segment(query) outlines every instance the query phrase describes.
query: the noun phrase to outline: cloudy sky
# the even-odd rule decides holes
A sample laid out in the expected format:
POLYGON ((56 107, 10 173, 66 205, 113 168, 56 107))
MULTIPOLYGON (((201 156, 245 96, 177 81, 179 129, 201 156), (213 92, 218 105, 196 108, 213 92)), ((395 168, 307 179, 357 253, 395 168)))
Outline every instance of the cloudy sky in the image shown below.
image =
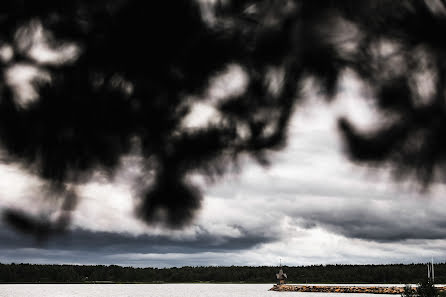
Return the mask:
MULTIPOLYGON (((409 181, 395 183, 390 179, 389 170, 368 168, 349 162, 343 152, 342 142, 336 128, 336 118, 346 115, 363 128, 367 128, 379 119, 367 101, 367 94, 353 77, 347 73, 341 85, 337 100, 328 104, 318 97, 316 87, 308 81, 304 87, 308 96, 308 101, 297 108, 289 132, 289 141, 286 149, 271 154, 271 166, 263 167, 251 159, 244 159, 240 171, 230 173, 211 184, 204 182, 202 177, 196 175, 196 182, 201 183, 205 196, 202 207, 193 223, 181 230, 168 230, 161 226, 147 226, 134 216, 135 206, 138 202, 134 197, 132 179, 140 173, 136 156, 123 158, 121 170, 111 181, 99 174, 94 180, 78 189, 83 197, 74 213, 70 232, 50 238, 48 242, 36 243, 32 237, 17 233, 6 226, 0 226, 0 262, 107 264, 166 267, 189 265, 277 265, 281 257, 286 265, 302 265, 340 263, 401 263, 424 262, 433 257, 438 263, 446 260, 446 219, 442 212, 446 205, 444 185, 434 184, 429 192, 419 192, 417 186, 409 181)), ((34 215, 52 215, 52 205, 58 202, 42 196, 40 181, 15 164, 1 164, 0 169, 0 208, 22 208, 32 203, 34 215)), ((218 99, 223 88, 229 88, 235 92, 244 85, 244 74, 234 67, 216 81, 211 96, 218 99)), ((211 105, 197 105, 185 124, 192 126, 204 125, 216 118, 211 105)))

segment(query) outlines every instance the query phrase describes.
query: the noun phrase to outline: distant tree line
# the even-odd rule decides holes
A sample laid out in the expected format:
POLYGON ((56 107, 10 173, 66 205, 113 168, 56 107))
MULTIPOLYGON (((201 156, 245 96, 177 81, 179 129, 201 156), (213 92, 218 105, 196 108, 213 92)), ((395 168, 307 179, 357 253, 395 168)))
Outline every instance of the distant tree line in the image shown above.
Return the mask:
MULTIPOLYGON (((96 265, 53 265, 13 264, 0 264, 0 283, 28 282, 33 283, 43 282, 70 283, 106 281, 115 282, 141 282, 154 283, 163 282, 167 283, 182 282, 219 282, 274 283, 278 268, 269 266, 254 267, 250 266, 232 266, 228 267, 210 266, 159 268, 144 268, 96 265)), ((422 264, 394 264, 390 265, 323 265, 288 267, 284 267, 284 271, 288 276, 288 283, 399 283, 403 284, 412 283, 421 283, 426 277, 426 266, 422 264)), ((446 283, 446 263, 435 265, 435 283, 446 283)))

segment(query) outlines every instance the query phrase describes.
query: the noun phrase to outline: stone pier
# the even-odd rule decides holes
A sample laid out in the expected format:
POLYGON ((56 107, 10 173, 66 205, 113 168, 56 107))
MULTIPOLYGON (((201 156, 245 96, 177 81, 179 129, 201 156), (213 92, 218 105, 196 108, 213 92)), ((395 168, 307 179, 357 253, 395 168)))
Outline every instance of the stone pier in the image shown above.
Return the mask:
MULTIPOLYGON (((284 284, 280 285, 274 285, 269 291, 283 291, 306 292, 315 292, 338 293, 357 293, 380 294, 400 294, 404 292, 404 287, 400 287, 372 286, 336 286, 335 285, 331 286, 321 285, 322 286, 312 285, 289 285, 284 284)), ((436 287, 440 291, 446 291, 446 287, 436 287)))

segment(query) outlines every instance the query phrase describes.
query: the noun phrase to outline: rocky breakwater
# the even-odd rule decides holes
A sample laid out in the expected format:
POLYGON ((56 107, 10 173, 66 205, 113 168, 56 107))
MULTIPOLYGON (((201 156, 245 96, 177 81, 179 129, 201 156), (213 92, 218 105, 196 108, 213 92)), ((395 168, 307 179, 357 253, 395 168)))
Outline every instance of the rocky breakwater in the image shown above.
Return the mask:
MULTIPOLYGON (((327 286, 293 285, 274 285, 269 291, 283 291, 306 292, 315 292, 338 293, 358 293, 381 294, 400 294, 404 292, 404 287, 367 286, 327 286)), ((436 287, 441 291, 445 291, 446 287, 436 287)))

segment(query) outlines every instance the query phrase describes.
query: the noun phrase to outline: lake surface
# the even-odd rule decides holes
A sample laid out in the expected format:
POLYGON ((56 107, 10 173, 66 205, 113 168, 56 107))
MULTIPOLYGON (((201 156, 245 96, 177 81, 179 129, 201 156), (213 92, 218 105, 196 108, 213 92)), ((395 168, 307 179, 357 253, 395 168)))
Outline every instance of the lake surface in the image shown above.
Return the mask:
MULTIPOLYGON (((320 293, 284 292, 276 292, 268 291, 272 286, 272 284, 0 284, 0 297, 87 297, 153 297, 157 296, 180 297, 245 297, 282 296, 311 297, 347 297, 351 297, 355 296, 360 297, 378 297, 374 294, 360 294, 320 293)), ((378 295, 381 296, 397 296, 395 295, 378 295)))

